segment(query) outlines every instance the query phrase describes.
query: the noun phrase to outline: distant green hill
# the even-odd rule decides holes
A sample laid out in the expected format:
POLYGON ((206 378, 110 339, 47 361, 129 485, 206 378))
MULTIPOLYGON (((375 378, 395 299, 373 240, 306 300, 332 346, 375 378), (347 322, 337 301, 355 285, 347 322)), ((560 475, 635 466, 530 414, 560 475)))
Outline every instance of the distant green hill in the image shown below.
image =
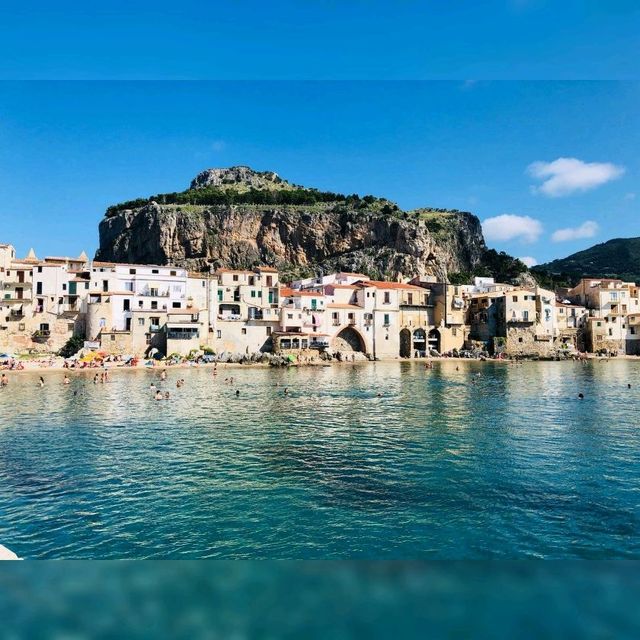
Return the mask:
POLYGON ((640 237, 633 238, 616 238, 571 255, 567 257, 536 266, 532 270, 538 279, 550 279, 556 284, 573 283, 583 277, 611 277, 631 281, 640 282, 640 237))

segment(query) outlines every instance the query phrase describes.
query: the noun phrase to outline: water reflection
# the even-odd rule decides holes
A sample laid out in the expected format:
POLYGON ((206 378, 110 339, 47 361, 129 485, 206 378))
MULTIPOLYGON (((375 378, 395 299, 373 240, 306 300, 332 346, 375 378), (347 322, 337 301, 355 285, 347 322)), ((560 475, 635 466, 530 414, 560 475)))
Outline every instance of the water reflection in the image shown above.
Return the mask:
POLYGON ((431 370, 416 362, 280 370, 251 368, 221 369, 215 379, 209 369, 170 371, 169 382, 162 384, 156 371, 115 371, 109 384, 92 384, 92 375, 76 374, 68 388, 62 385, 62 374, 48 374, 45 389, 36 388, 37 375, 16 374, 0 395, 0 541, 25 557, 118 557, 337 558, 634 557, 639 551, 640 513, 637 479, 640 445, 636 416, 640 385, 625 386, 640 370, 640 362, 612 361, 608 363, 437 363, 431 370), (152 381, 170 392, 170 400, 157 402, 148 388, 152 381), (187 379, 184 388, 175 388, 177 376, 187 379))

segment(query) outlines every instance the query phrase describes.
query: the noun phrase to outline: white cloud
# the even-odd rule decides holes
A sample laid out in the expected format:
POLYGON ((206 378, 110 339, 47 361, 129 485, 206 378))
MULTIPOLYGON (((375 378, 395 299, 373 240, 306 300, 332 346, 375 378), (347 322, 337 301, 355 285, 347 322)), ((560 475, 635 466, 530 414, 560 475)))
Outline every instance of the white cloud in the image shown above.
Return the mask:
POLYGON ((551 236, 551 240, 554 242, 561 242, 579 239, 590 238, 594 237, 600 229, 597 223, 593 221, 587 221, 577 227, 560 229, 554 232, 551 236))
POLYGON ((550 197, 557 197, 566 196, 576 192, 582 192, 590 190, 622 176, 625 171, 623 167, 610 163, 587 162, 574 158, 559 158, 551 162, 535 161, 527 169, 528 174, 543 181, 541 185, 531 189, 536 193, 541 193, 550 197))
POLYGON ((515 239, 519 239, 525 243, 532 243, 536 241, 542 233, 543 229, 542 225, 539 221, 528 216, 521 216, 510 214, 504 214, 498 216, 486 219, 482 223, 483 232, 487 240, 496 241, 506 241, 515 239))
POLYGON ((537 265, 538 264, 538 260, 533 257, 529 256, 524 256, 519 258, 520 261, 524 263, 527 267, 532 267, 537 265))

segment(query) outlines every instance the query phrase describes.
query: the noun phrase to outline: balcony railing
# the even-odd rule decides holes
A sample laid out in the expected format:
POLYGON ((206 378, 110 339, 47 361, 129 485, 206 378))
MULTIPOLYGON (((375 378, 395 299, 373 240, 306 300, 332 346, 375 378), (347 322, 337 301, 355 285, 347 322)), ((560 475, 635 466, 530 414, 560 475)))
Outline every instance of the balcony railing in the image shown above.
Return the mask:
POLYGON ((35 342, 42 343, 47 341, 50 337, 50 330, 38 330, 32 334, 32 340, 35 342))
POLYGON ((156 332, 160 331, 160 325, 155 324, 151 324, 149 327, 149 331, 152 332, 156 332))
POLYGON ((198 333, 196 332, 191 333, 187 332, 177 332, 169 331, 167 334, 167 338, 173 340, 190 340, 198 338, 198 333))
POLYGON ((332 325, 335 326, 340 326, 341 323, 340 322, 338 319, 334 319, 332 322, 332 325))

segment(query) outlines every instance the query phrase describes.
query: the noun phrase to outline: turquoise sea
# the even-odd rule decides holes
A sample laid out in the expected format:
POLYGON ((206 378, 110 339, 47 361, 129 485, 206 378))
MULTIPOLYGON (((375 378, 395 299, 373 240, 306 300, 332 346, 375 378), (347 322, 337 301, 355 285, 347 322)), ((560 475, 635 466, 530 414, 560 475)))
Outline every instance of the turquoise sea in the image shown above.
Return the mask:
POLYGON ((47 373, 44 389, 36 387, 37 374, 14 374, 0 394, 0 542, 27 559, 332 559, 409 560, 636 559, 640 557, 640 361, 536 362, 517 364, 442 361, 428 371, 418 362, 396 362, 298 369, 220 368, 215 379, 211 369, 169 370, 169 381, 161 384, 158 371, 114 370, 108 384, 92 384, 93 373, 72 375, 72 385, 62 386, 62 373, 47 373), (170 392, 170 400, 156 401, 149 389, 151 381, 170 392), (185 377, 185 387, 176 388, 177 377, 185 377))

